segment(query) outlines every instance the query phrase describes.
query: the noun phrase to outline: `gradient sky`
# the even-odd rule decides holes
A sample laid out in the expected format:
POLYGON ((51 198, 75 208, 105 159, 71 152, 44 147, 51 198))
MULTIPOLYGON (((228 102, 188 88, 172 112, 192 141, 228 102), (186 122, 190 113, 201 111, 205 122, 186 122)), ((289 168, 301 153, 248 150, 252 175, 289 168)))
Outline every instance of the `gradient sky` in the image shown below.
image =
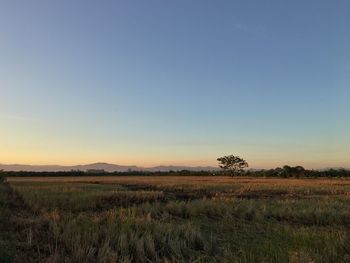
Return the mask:
POLYGON ((273 167, 285 164, 305 166, 311 168, 337 166, 350 167, 350 1, 307 0, 291 1, 202 1, 177 0, 173 1, 23 1, 5 0, 0 2, 0 163, 51 164, 75 164, 101 161, 106 162, 149 166, 161 164, 216 165, 216 158, 225 154, 237 154, 246 159, 252 167, 273 167))

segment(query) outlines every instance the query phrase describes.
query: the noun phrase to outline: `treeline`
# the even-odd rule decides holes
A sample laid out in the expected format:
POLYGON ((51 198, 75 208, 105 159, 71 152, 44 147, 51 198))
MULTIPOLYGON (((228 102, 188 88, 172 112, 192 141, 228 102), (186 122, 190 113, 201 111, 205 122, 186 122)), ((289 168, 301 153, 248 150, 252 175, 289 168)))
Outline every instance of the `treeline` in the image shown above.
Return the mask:
POLYGON ((287 165, 280 168, 280 167, 273 169, 260 170, 256 171, 249 170, 244 173, 248 176, 265 177, 279 177, 290 178, 290 177, 294 178, 311 177, 311 178, 316 177, 350 177, 350 171, 343 168, 336 169, 314 170, 308 170, 301 166, 297 166, 293 167, 287 165))
MULTIPOLYGON (((0 171, 0 177, 32 177, 36 176, 41 177, 62 177, 67 176, 71 177, 86 176, 215 176, 226 175, 228 171, 221 171, 217 170, 213 171, 191 171, 187 170, 177 171, 158 171, 154 172, 148 171, 136 171, 114 172, 107 172, 103 170, 96 170, 80 171, 76 170, 68 171, 34 172, 30 171, 0 171)), ((317 170, 309 170, 299 166, 292 167, 286 165, 281 168, 257 170, 247 170, 243 173, 240 173, 239 176, 260 177, 271 177, 294 178, 306 178, 329 177, 350 177, 350 170, 341 168, 337 169, 317 170)))

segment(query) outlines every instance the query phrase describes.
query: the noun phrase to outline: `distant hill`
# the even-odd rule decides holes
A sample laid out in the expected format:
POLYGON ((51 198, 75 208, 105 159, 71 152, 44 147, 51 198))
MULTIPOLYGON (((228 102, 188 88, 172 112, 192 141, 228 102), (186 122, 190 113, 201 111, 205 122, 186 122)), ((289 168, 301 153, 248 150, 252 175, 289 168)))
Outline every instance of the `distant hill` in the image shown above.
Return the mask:
POLYGON ((12 164, 0 164, 0 170, 9 171, 26 171, 41 172, 46 171, 50 172, 59 171, 65 171, 78 170, 82 171, 93 170, 103 170, 107 172, 124 172, 132 170, 133 171, 148 171, 152 172, 159 171, 178 171, 182 170, 199 171, 207 171, 216 170, 219 168, 207 166, 198 166, 194 167, 190 166, 157 166, 148 168, 135 166, 136 165, 121 165, 105 163, 97 163, 82 165, 65 166, 59 165, 34 165, 12 164))

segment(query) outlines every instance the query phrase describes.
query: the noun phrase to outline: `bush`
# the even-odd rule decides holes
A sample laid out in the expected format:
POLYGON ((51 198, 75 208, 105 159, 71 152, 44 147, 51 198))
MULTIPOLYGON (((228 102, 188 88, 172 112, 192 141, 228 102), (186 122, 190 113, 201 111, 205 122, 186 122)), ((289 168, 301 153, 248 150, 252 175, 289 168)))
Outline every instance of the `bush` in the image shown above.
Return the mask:
POLYGON ((3 183, 5 180, 5 175, 3 171, 4 170, 0 170, 0 183, 3 183))

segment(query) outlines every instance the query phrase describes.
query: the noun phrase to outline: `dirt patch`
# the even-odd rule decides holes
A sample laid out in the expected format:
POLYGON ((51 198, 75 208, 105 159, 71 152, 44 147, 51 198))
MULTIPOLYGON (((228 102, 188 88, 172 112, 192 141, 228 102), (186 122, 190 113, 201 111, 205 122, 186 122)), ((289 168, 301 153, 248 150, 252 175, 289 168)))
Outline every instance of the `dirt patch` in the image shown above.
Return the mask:
POLYGON ((127 184, 123 185, 125 187, 129 190, 136 191, 160 191, 162 192, 164 197, 161 201, 165 201, 164 202, 176 200, 181 201, 188 201, 198 199, 207 198, 211 198, 215 195, 216 191, 211 190, 203 188, 193 189, 194 188, 182 187, 169 187, 149 185, 127 184))

